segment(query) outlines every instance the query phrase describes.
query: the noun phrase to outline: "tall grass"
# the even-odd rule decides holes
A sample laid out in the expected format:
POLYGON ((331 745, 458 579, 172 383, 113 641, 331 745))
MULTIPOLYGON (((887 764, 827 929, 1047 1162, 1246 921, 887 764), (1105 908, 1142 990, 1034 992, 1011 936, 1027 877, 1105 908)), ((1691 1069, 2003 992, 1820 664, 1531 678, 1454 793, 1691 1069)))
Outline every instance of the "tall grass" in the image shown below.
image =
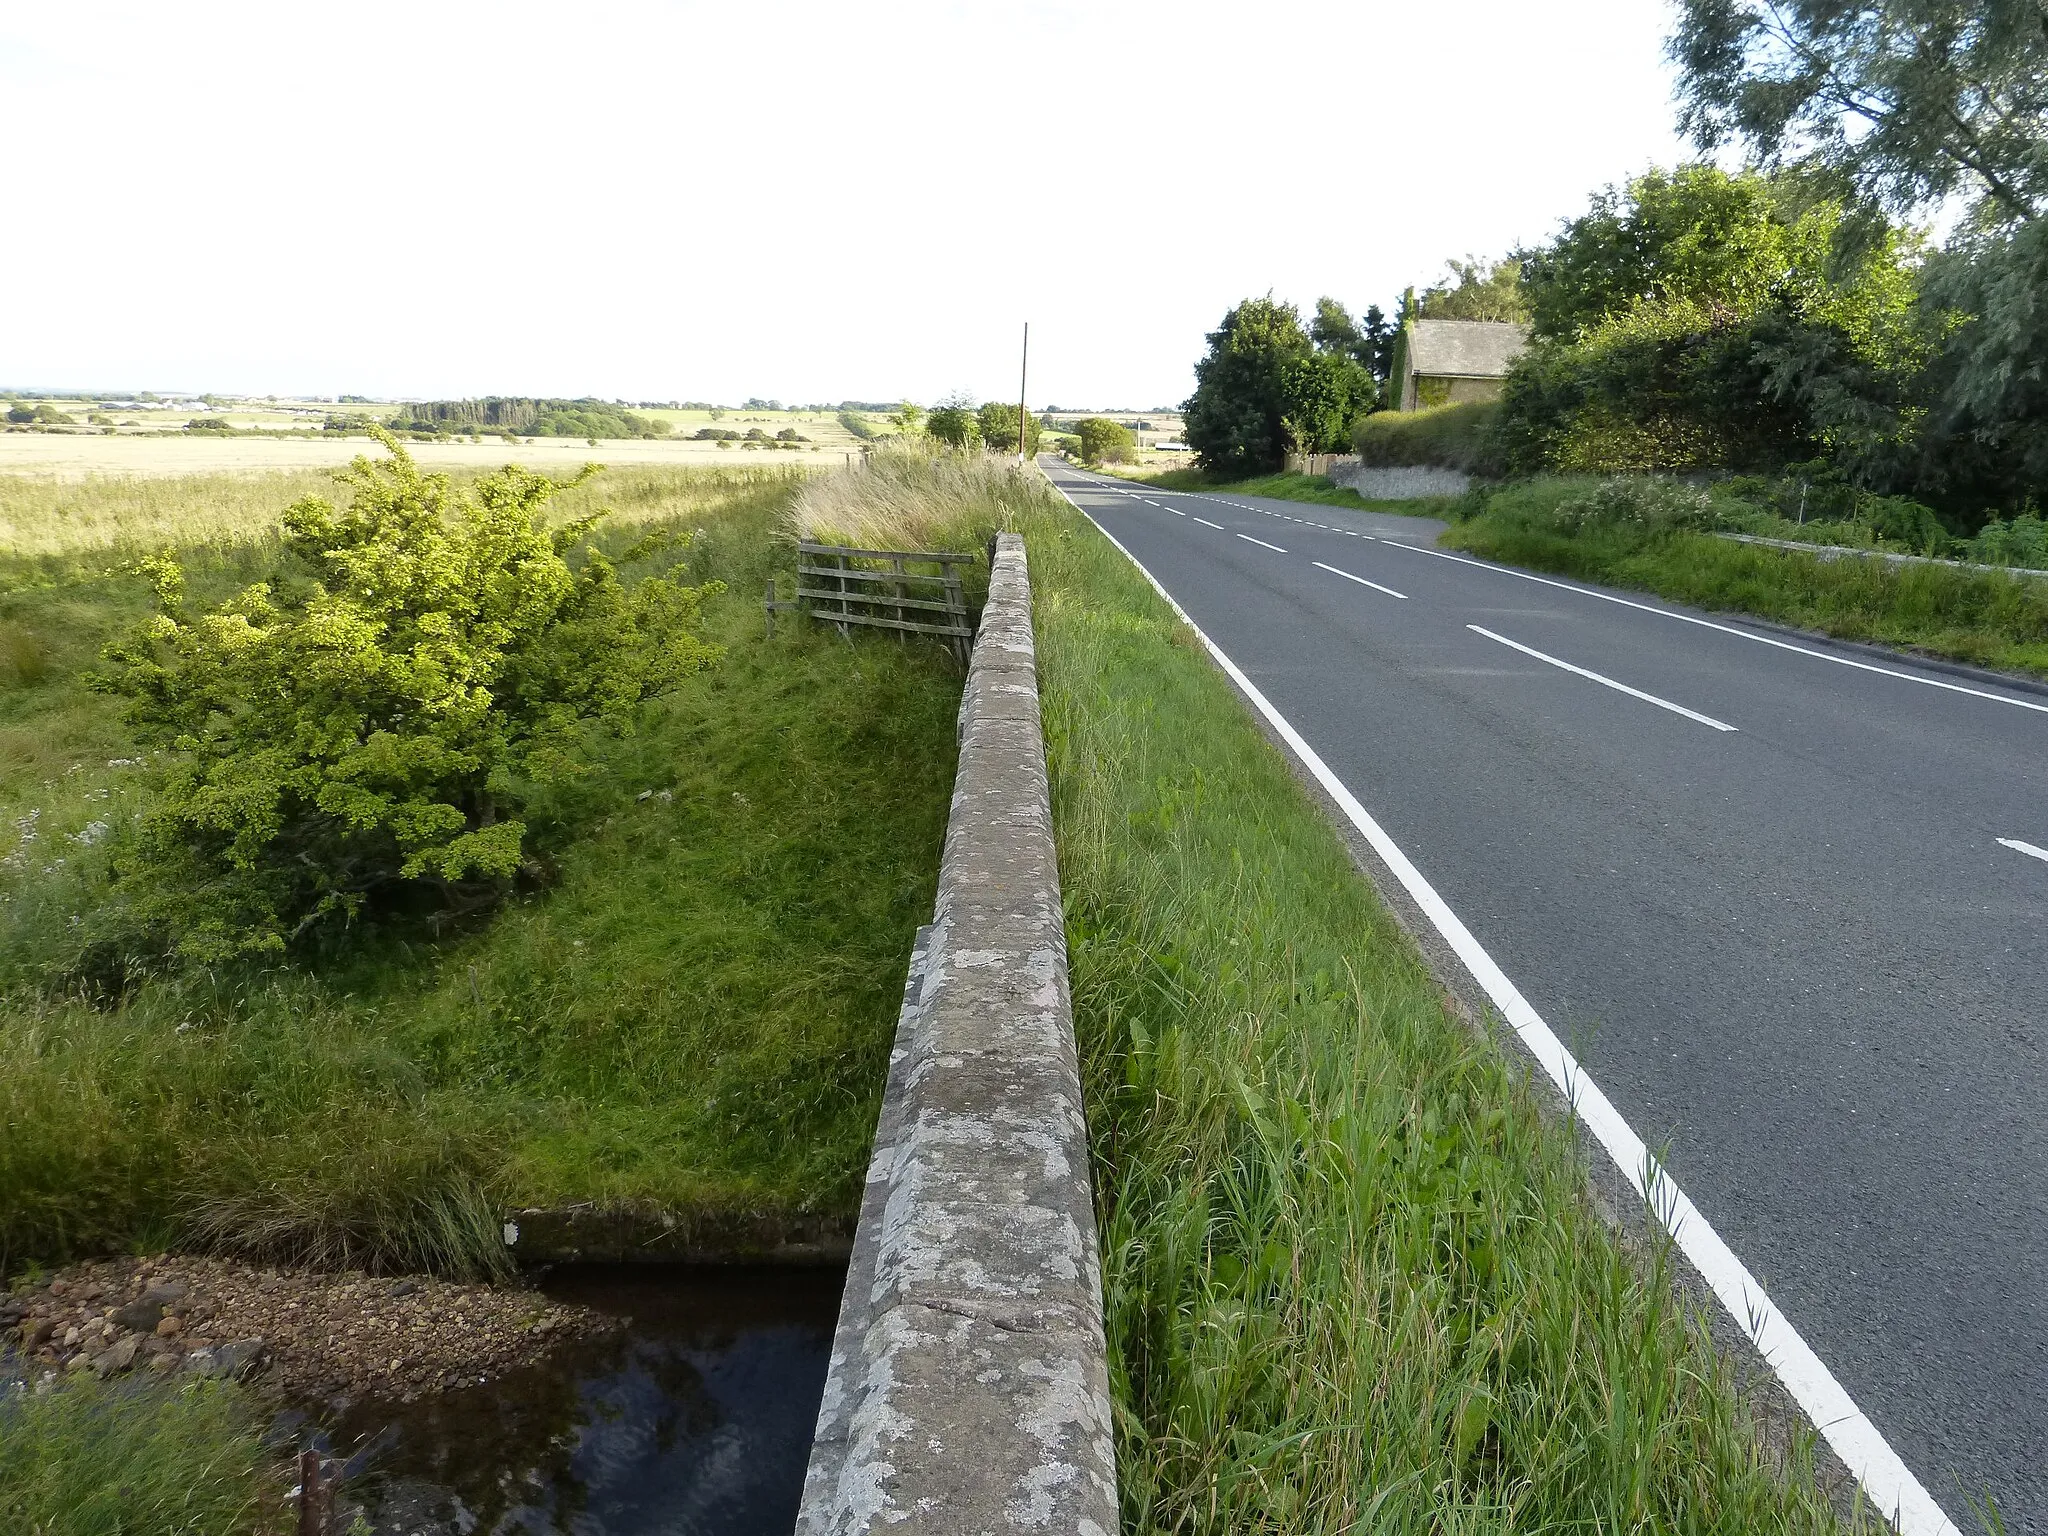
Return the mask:
MULTIPOLYGON (((149 792, 116 713, 80 685, 101 640, 147 608, 136 576, 81 561, 48 582, 0 594, 0 618, 39 639, 51 660, 35 687, 0 689, 0 1270, 136 1243, 184 1243, 311 1262, 487 1272, 503 1261, 496 1216, 502 1205, 586 1200, 694 1215, 729 1209, 847 1212, 855 1209, 906 957, 931 904, 951 780, 960 673, 943 649, 783 625, 766 641, 757 597, 767 577, 788 571, 791 476, 784 471, 646 468, 605 475, 574 497, 611 504, 625 525, 666 524, 697 533, 686 555, 693 577, 726 582, 706 613, 726 660, 647 712, 636 735, 605 748, 599 771, 535 807, 533 833, 551 874, 488 920, 441 927, 387 923, 265 970, 131 974, 79 940, 122 825, 149 792)), ((201 598, 262 574, 268 532, 237 542, 184 547, 201 598)))
POLYGON ((2002 572, 1849 558, 1826 560, 1802 552, 1741 544, 1705 533, 1599 526, 1571 529, 1558 526, 1558 504, 1586 494, 1597 481, 1547 476, 1475 497, 1464 521, 1454 524, 1439 542, 1504 562, 1653 593, 1706 608, 1746 613, 1844 638, 1906 646, 1950 659, 2048 676, 2048 580, 2002 572))
POLYGON ((274 1455, 265 1449, 257 1419, 236 1389, 218 1381, 175 1386, 129 1379, 107 1384, 74 1380, 43 1392, 0 1389, 0 1531, 26 1536, 263 1536, 282 1530, 287 1483, 274 1455))
POLYGON ((938 551, 949 537, 957 543, 967 529, 1000 527, 1027 474, 1036 481, 1035 472, 1020 471, 1013 461, 980 454, 927 453, 897 448, 879 448, 868 455, 864 469, 828 474, 805 482, 794 501, 794 530, 803 537, 866 548, 938 551))

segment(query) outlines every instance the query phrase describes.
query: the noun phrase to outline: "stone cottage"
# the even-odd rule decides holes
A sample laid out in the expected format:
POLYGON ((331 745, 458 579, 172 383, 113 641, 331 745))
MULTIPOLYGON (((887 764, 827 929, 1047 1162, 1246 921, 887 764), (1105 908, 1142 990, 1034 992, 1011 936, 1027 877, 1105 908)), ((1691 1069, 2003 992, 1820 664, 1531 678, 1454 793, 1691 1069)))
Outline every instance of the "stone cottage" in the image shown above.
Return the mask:
POLYGON ((1526 344, 1528 327, 1510 322, 1417 319, 1404 330, 1396 359, 1396 407, 1404 412, 1437 405, 1497 399, 1509 365, 1526 344))

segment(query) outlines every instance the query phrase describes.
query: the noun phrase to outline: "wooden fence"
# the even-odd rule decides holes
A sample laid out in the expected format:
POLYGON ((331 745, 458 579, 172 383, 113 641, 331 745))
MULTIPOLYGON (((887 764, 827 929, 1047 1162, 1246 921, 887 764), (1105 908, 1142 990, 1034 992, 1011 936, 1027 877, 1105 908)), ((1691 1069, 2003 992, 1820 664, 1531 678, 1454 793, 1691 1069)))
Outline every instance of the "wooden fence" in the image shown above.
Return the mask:
POLYGON ((914 633, 941 638, 965 665, 974 631, 960 570, 975 563, 972 554, 876 550, 826 545, 806 540, 800 542, 795 601, 778 601, 773 578, 768 581, 764 609, 771 635, 777 611, 806 611, 813 620, 831 623, 850 638, 850 626, 859 625, 896 631, 900 639, 914 633))

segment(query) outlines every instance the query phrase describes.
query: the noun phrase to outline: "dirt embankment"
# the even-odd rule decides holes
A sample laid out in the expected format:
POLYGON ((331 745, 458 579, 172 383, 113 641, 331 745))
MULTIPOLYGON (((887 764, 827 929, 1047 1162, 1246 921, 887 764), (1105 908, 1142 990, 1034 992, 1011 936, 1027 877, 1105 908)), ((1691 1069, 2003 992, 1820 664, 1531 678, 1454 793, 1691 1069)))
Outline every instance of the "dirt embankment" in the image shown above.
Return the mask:
POLYGON ((333 1274, 251 1267, 215 1258, 161 1257, 105 1261, 73 1267, 10 1296, 0 1296, 0 1375, 91 1371, 103 1378, 130 1371, 255 1376, 287 1395, 335 1400, 371 1393, 406 1398, 484 1380, 535 1361, 559 1343, 618 1327, 618 1320, 518 1289, 470 1285, 423 1277, 375 1277, 356 1272, 333 1274))

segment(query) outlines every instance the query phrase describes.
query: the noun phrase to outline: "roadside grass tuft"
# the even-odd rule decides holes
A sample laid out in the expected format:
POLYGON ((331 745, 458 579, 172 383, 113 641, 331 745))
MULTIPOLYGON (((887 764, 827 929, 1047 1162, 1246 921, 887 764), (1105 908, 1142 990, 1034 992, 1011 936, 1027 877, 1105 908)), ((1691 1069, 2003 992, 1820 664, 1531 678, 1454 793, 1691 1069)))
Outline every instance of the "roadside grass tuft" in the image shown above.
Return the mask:
POLYGON ((1706 609, 1749 614, 1845 639, 1886 643, 1972 664, 2048 676, 2048 580, 2011 574, 1850 558, 1826 560, 1802 552, 1747 545, 1696 531, 1650 532, 1611 526, 1564 532, 1551 519, 1557 505, 1599 483, 1581 478, 1547 477, 1505 487, 1475 499, 1466 520, 1453 524, 1439 543, 1503 562, 1613 586, 1643 590, 1706 609))

